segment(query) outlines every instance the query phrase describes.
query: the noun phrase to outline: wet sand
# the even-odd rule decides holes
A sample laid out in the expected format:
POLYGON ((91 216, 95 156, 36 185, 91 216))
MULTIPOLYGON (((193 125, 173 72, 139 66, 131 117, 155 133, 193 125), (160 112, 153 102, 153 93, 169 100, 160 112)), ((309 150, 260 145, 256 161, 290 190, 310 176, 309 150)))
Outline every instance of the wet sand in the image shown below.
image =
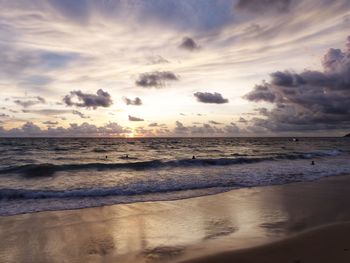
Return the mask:
POLYGON ((288 238, 275 242, 269 244, 251 248, 221 253, 204 257, 197 258, 183 262, 181 263, 226 263, 230 262, 241 263, 281 263, 285 262, 298 263, 328 263, 332 262, 339 263, 350 263, 350 223, 337 223, 339 224, 329 225, 310 230, 288 238))
MULTIPOLYGON (((67 211, 44 212, 5 217, 0 217, 0 262, 155 262, 179 262, 189 260, 199 260, 191 262, 228 262, 238 255, 256 255, 256 258, 266 257, 266 261, 242 258, 236 258, 235 262, 325 262, 327 255, 333 258, 337 255, 348 255, 344 241, 348 243, 349 231, 350 211, 349 207, 350 195, 350 176, 340 176, 313 182, 235 190, 225 193, 176 201, 136 203, 67 211), (336 225, 307 232, 308 230, 336 223, 336 225), (273 261, 278 254, 287 258, 276 258, 281 261, 273 261), (284 251, 291 252, 295 250, 295 254, 285 255, 284 251), (226 257, 219 260, 213 257, 226 257)), ((350 262, 339 259, 332 262, 350 262)))

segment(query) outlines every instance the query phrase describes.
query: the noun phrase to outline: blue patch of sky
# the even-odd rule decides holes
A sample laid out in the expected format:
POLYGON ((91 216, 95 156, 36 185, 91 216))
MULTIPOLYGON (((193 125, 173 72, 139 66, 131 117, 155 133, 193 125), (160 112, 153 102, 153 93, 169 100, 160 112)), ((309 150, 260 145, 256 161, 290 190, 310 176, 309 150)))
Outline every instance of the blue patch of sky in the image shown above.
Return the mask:
POLYGON ((46 52, 40 55, 40 61, 42 66, 46 68, 51 69, 63 68, 67 66, 67 65, 80 57, 81 56, 77 53, 58 53, 50 52, 46 52))

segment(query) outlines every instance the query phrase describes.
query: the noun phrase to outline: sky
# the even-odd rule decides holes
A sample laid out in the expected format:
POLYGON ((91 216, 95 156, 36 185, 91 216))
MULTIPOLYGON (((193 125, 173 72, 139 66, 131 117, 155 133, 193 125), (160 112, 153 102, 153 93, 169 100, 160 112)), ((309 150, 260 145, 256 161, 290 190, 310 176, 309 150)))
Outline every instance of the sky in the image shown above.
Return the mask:
POLYGON ((0 136, 78 136, 144 137, 165 136, 339 136, 350 133, 350 1, 344 0, 100 0, 0 0, 0 136))

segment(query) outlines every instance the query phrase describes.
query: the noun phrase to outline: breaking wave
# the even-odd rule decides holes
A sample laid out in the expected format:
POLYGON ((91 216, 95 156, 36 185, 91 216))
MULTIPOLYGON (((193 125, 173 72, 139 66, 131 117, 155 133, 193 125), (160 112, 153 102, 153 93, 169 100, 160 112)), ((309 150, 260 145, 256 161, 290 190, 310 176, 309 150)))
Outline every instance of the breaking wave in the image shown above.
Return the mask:
MULTIPOLYGON (((157 160, 138 162, 110 163, 93 163, 71 164, 53 164, 49 163, 37 164, 30 164, 17 166, 7 167, 0 170, 0 174, 4 174, 15 173, 30 177, 50 176, 57 172, 83 170, 97 170, 99 171, 121 169, 140 170, 174 167, 189 167, 212 166, 220 166, 244 164, 254 163, 268 161, 289 160, 308 159, 320 157, 335 156, 339 155, 343 152, 339 150, 328 150, 324 151, 301 153, 297 152, 285 154, 270 155, 266 157, 243 157, 227 158, 185 159, 165 161, 157 160)), ((130 158, 130 161, 135 159, 130 158)), ((124 158, 127 162, 129 160, 124 158)))

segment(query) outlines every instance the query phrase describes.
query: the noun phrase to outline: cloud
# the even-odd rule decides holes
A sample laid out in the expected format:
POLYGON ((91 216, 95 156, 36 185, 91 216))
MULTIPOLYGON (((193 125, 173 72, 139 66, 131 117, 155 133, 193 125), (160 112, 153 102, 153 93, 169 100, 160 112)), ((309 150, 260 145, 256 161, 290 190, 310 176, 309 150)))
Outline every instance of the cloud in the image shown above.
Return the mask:
POLYGON ((152 127, 158 127, 159 126, 158 123, 151 123, 147 126, 152 127))
POLYGON ((180 43, 179 48, 184 49, 190 51, 194 51, 200 49, 200 47, 198 45, 192 38, 188 37, 184 37, 181 44, 180 43))
POLYGON ((248 122, 245 118, 241 117, 240 118, 238 121, 238 122, 243 123, 248 123, 248 122))
POLYGON ((143 24, 152 23, 156 23, 156 26, 163 25, 167 28, 176 28, 182 31, 197 30, 205 31, 220 28, 222 27, 234 19, 232 8, 233 2, 236 0, 211 1, 194 0, 190 1, 186 0, 169 0, 165 1, 157 0, 146 1, 142 0, 134 0, 131 5, 129 1, 116 1, 123 4, 119 4, 115 7, 120 10, 121 14, 128 14, 128 18, 133 15, 137 15, 136 19, 143 24))
POLYGON ((42 129, 38 126, 32 122, 28 122, 18 128, 7 130, 0 126, 0 137, 32 137, 30 136, 39 137, 97 137, 120 136, 124 136, 132 131, 128 129, 124 128, 118 124, 112 122, 99 127, 85 122, 81 124, 72 123, 69 127, 65 128, 61 127, 50 127, 47 129, 42 129))
POLYGON ((90 11, 87 0, 77 0, 73 1, 67 0, 51 0, 49 1, 48 1, 53 8, 64 16, 73 20, 84 22, 89 19, 89 11, 90 11))
POLYGON ((142 121, 144 121, 144 119, 136 117, 129 115, 128 117, 129 121, 137 122, 142 121))
POLYGON ((113 102, 109 93, 104 91, 100 89, 95 93, 98 95, 92 94, 84 93, 81 91, 71 91, 69 95, 67 95, 63 98, 63 102, 68 106, 73 106, 80 107, 91 108, 95 109, 99 107, 110 107, 113 103, 113 102), (78 98, 77 99, 77 103, 73 101, 74 97, 78 98))
POLYGON ((31 113, 45 116, 49 115, 51 116, 60 115, 68 113, 70 113, 70 110, 51 109, 50 109, 32 110, 23 109, 22 112, 25 113, 31 113))
POLYGON ((289 11, 292 0, 239 0, 235 6, 237 10, 241 10, 255 13, 259 14, 260 13, 272 12, 279 13, 284 13, 289 11))
POLYGON ((163 1, 157 0, 143 1, 145 0, 122 1, 113 1, 69 0, 52 0, 48 1, 43 1, 42 6, 47 6, 49 2, 49 11, 55 15, 78 24, 85 25, 90 24, 93 17, 98 15, 107 18, 112 21, 126 22, 127 21, 141 23, 145 26, 149 24, 154 25, 163 25, 168 28, 186 29, 187 30, 191 29, 208 30, 221 27, 229 21, 233 19, 232 10, 232 4, 235 0, 214 1, 204 2, 200 0, 187 1, 171 0, 163 1))
POLYGON ((123 99, 126 104, 127 105, 131 105, 138 106, 142 105, 142 100, 138 97, 137 97, 133 100, 126 97, 123 98, 123 99))
POLYGON ((225 126, 224 129, 226 134, 233 135, 243 134, 247 134, 248 133, 244 130, 241 130, 235 123, 231 122, 230 125, 225 126))
POLYGON ((53 78, 47 76, 41 75, 30 75, 22 78, 19 78, 18 86, 26 88, 35 88, 48 86, 49 84, 53 82, 53 78))
POLYGON ((265 82, 261 85, 256 85, 254 89, 244 97, 248 100, 258 102, 266 102, 275 105, 270 111, 265 108, 259 110, 261 115, 266 118, 257 118, 253 119, 255 126, 263 127, 268 130, 277 132, 317 130, 346 129, 350 129, 350 50, 349 46, 350 40, 349 36, 345 50, 335 49, 329 49, 322 59, 323 71, 316 71, 306 70, 300 73, 285 71, 279 71, 272 73, 270 82, 265 82))
POLYGON ((20 99, 14 100, 14 103, 23 107, 26 108, 39 104, 45 104, 46 102, 47 101, 43 98, 39 96, 35 96, 37 97, 32 97, 32 98, 28 100, 27 98, 26 100, 20 99))
MULTIPOLYGON (((0 43, 0 61, 2 61, 0 68, 0 77, 12 79, 14 75, 20 86, 27 87, 25 86, 31 87, 44 86, 54 81, 55 80, 46 74, 51 71, 65 68, 74 62, 82 58, 79 53, 69 52, 45 51, 41 49, 25 48, 18 48, 17 45, 13 45, 11 39, 11 34, 18 34, 20 35, 24 32, 20 30, 10 32, 15 28, 9 27, 4 32, 0 26, 0 30, 2 34, 2 39, 8 39, 5 41, 0 43)), ((29 23, 34 23, 34 21, 30 21, 29 23)), ((18 19, 22 18, 20 15, 18 19)), ((17 22, 15 19, 13 23, 17 22)), ((2 17, 3 19, 7 18, 2 17)))
POLYGON ((174 74, 175 73, 169 71, 165 71, 159 72, 160 71, 157 71, 153 72, 140 74, 140 75, 137 81, 136 79, 136 85, 139 86, 146 88, 149 88, 153 87, 157 88, 161 88, 165 86, 166 82, 171 81, 177 81, 179 80, 178 76, 174 74))
POLYGON ((209 124, 217 125, 221 125, 222 123, 211 120, 210 119, 209 124))
POLYGON ((244 98, 248 100, 256 102, 263 101, 271 102, 271 103, 275 101, 276 97, 275 93, 270 90, 269 88, 269 84, 265 82, 262 82, 264 83, 260 85, 256 85, 253 91, 245 95, 244 98))
POLYGON ((246 134, 248 133, 244 130, 240 129, 236 124, 232 123, 221 128, 207 124, 198 125, 186 126, 181 122, 180 121, 176 121, 175 125, 176 125, 172 132, 171 131, 171 135, 176 136, 209 136, 213 137, 218 136, 225 136, 223 137, 232 136, 237 136, 242 134, 246 134))
POLYGON ((11 117, 9 115, 2 113, 0 113, 0 118, 6 118, 11 117))
MULTIPOLYGON (((192 0, 148 0, 117 1, 65 0, 16 0, 1 1, 0 28, 0 87, 3 97, 10 97, 12 101, 2 101, 2 105, 9 109, 3 112, 19 118, 23 116, 28 120, 45 121, 46 110, 41 112, 31 110, 46 108, 65 109, 69 112, 56 116, 77 117, 72 115, 73 108, 89 115, 85 108, 57 106, 53 103, 74 90, 94 94, 100 88, 108 92, 114 101, 126 94, 133 100, 137 95, 145 101, 145 110, 153 112, 153 121, 189 120, 197 113, 208 113, 211 117, 201 117, 202 123, 208 123, 209 119, 217 120, 230 119, 234 116, 241 116, 255 107, 250 102, 234 106, 237 96, 248 92, 252 82, 258 84, 263 75, 278 70, 284 74, 290 63, 298 73, 314 64, 313 57, 327 45, 334 47, 338 46, 340 36, 347 32, 349 21, 348 17, 350 2, 346 0, 333 1, 329 0, 292 1, 285 7, 274 6, 278 1, 252 0, 224 0, 214 1, 192 0), (219 88, 215 90, 231 101, 230 110, 225 112, 206 112, 206 103, 188 104, 188 94, 195 87, 208 87, 209 84, 219 88), (150 83, 149 89, 173 85, 176 89, 163 89, 156 94, 140 93, 126 93, 131 84, 140 89, 145 86, 135 86, 134 81, 139 80, 139 73, 173 72, 182 83, 167 79, 151 81, 152 77, 140 83, 150 83), (48 105, 37 105, 25 108, 13 102, 13 96, 23 96, 25 91, 42 96, 48 101, 48 105), (186 49, 178 49, 185 35, 195 43, 186 47, 204 47, 198 52, 191 52, 186 49), (170 109, 166 120, 159 109, 165 105, 170 109), (92 40, 90 32, 99 32, 92 40), (187 113, 187 117, 178 116, 180 112, 187 113), (284 15, 276 15, 281 9, 284 15), (28 114, 21 113, 24 108, 28 114), (241 6, 234 9, 236 3, 241 6), (232 83, 237 83, 233 90, 232 83)), ((93 117, 99 121, 107 117, 110 111, 117 112, 112 105, 106 115, 96 110, 93 117)), ((260 107, 270 108, 277 105, 276 94, 272 93, 270 107, 262 102, 260 107)), ((77 95, 73 95, 70 102, 82 104, 77 95)), ((293 87, 297 81, 292 75, 292 81, 286 79, 293 87)), ((5 124, 12 127, 18 122, 14 120, 5 124)), ((342 53, 331 52, 331 57, 337 57, 342 53)), ((268 77, 269 84, 275 84, 268 77)), ((211 91, 198 89, 193 92, 200 91, 211 91)), ((49 114, 61 114, 56 111, 49 114)))
POLYGON ((86 119, 90 118, 90 116, 88 116, 79 111, 75 110, 74 111, 73 109, 72 114, 77 115, 81 118, 86 119))
POLYGON ((215 93, 203 92, 197 92, 193 94, 197 99, 197 101, 204 103, 221 104, 227 103, 230 101, 227 99, 223 98, 221 94, 216 92, 215 93))
POLYGON ((153 65, 160 64, 165 64, 170 63, 169 60, 168 60, 163 57, 159 55, 155 56, 152 56, 148 58, 149 62, 149 64, 153 65))
POLYGON ((58 122, 56 121, 47 121, 43 122, 43 124, 55 126, 56 125, 58 125, 58 122))

